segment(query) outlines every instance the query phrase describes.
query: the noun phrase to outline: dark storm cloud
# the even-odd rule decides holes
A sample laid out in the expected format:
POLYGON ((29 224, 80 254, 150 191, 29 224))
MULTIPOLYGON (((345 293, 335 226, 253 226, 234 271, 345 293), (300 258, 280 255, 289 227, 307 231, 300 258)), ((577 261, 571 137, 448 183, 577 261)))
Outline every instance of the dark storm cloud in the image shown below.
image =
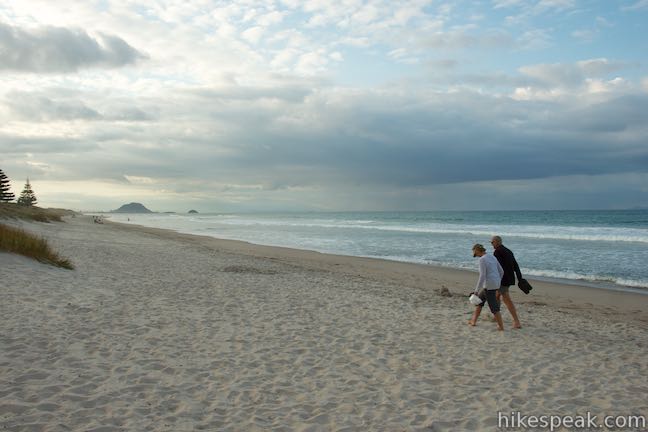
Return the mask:
POLYGON ((147 57, 131 46, 125 41, 117 36, 101 34, 94 38, 82 30, 48 26, 28 30, 5 24, 0 22, 0 70, 9 70, 23 72, 46 73, 59 73, 74 72, 80 69, 92 67, 109 68, 122 67, 147 57))
POLYGON ((593 105, 569 113, 568 117, 558 123, 566 128, 596 132, 620 132, 642 127, 648 125, 648 95, 626 95, 606 102, 593 105))
POLYGON ((234 167, 247 175, 271 177, 281 184, 311 184, 323 181, 350 182, 408 187, 479 181, 516 180, 538 179, 571 175, 595 175, 648 171, 648 148, 645 144, 645 126, 648 122, 648 95, 624 97, 577 110, 568 110, 556 103, 542 102, 525 102, 471 94, 467 95, 446 95, 431 103, 412 107, 397 104, 365 107, 331 106, 318 112, 316 120, 336 127, 317 129, 279 129, 270 124, 256 123, 254 130, 241 129, 229 139, 231 153, 205 164, 234 167))

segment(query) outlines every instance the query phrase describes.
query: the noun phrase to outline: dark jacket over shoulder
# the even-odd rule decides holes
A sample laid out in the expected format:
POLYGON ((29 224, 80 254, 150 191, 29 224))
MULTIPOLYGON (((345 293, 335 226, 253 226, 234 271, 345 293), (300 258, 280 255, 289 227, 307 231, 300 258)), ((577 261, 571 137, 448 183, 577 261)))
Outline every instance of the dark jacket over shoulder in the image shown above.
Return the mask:
POLYGON ((501 284, 507 286, 515 285, 515 276, 517 275, 518 280, 522 279, 521 271, 512 251, 500 244, 494 251, 494 255, 497 259, 504 270, 504 274, 502 278, 501 284))

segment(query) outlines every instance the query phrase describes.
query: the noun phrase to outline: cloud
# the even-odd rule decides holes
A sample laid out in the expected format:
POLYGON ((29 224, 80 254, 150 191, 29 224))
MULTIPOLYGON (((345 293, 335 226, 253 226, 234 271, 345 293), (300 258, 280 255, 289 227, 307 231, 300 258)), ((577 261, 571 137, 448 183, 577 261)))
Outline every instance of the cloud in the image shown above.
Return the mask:
POLYGON ((29 0, 0 6, 0 39, 0 71, 5 85, 0 90, 0 152, 3 166, 53 185, 50 193, 61 196, 83 190, 75 199, 93 199, 93 188, 79 188, 82 183, 102 188, 96 195, 121 201, 120 196, 142 194, 161 203, 201 200, 233 208, 306 208, 433 208, 439 206, 472 208, 523 201, 525 206, 555 203, 568 206, 580 187, 591 200, 586 181, 601 185, 604 178, 624 186, 646 177, 648 90, 644 66, 629 42, 625 52, 617 32, 625 24, 620 11, 594 4, 576 11, 577 1, 501 0, 474 2, 465 9, 451 3, 423 0, 385 1, 231 1, 204 8, 204 2, 90 2, 29 0), (556 198, 561 183, 579 185, 563 199, 556 198), (598 36, 587 46, 570 36, 598 36))
POLYGON ((349 184, 396 188, 424 188, 447 184, 467 182, 536 179, 570 175, 600 175, 632 171, 644 172, 648 166, 648 153, 643 142, 648 116, 648 94, 615 96, 615 92, 595 103, 579 98, 557 101, 522 101, 469 91, 440 92, 403 87, 357 90, 318 85, 320 90, 313 91, 313 81, 293 82, 294 88, 278 79, 274 87, 201 88, 179 93, 172 104, 165 105, 163 99, 148 102, 163 107, 153 120, 135 125, 110 123, 91 129, 77 128, 78 137, 5 137, 0 147, 4 154, 37 153, 43 155, 42 161, 76 178, 158 178, 162 172, 165 178, 191 178, 211 182, 264 185, 264 190, 300 187, 308 188, 349 184), (83 160, 65 158, 80 151, 84 153, 83 160))
POLYGON ((521 73, 536 80, 536 84, 540 86, 556 88, 571 88, 582 85, 589 78, 600 78, 621 70, 627 66, 623 63, 613 61, 603 58, 585 60, 572 63, 539 64, 535 65, 524 66, 519 69, 521 73))
POLYGON ((576 5, 576 0, 540 0, 535 2, 530 2, 522 0, 494 0, 492 1, 494 9, 509 8, 517 8, 522 9, 524 15, 531 15, 543 13, 549 11, 557 11, 559 12, 568 9, 574 8, 576 5))
POLYGON ((516 47, 521 50, 534 50, 545 49, 551 46, 553 41, 552 36, 552 29, 531 29, 524 32, 516 38, 516 47))
POLYGON ((259 26, 255 26, 250 28, 246 30, 241 34, 244 39, 252 44, 258 44, 260 40, 263 35, 264 30, 263 27, 259 26))
POLYGON ((460 30, 444 31, 438 32, 422 37, 422 44, 427 47, 449 50, 456 49, 461 49, 496 48, 509 47, 513 46, 514 42, 510 35, 499 31, 493 31, 481 34, 475 33, 471 33, 465 29, 458 29, 460 30))
POLYGON ((27 30, 0 22, 0 69, 23 72, 48 73, 65 73, 74 72, 80 69, 93 67, 98 68, 117 68, 134 63, 147 57, 119 37, 101 33, 93 38, 82 30, 48 26, 27 30))
POLYGON ((80 101, 69 101, 57 102, 45 96, 25 93, 18 93, 14 92, 9 94, 5 103, 8 108, 12 111, 14 115, 21 119, 31 121, 40 122, 56 120, 71 120, 80 119, 89 120, 98 119, 101 117, 99 113, 80 101))
POLYGON ((48 158, 52 155, 86 152, 96 146, 75 138, 68 138, 42 134, 43 135, 19 135, 4 133, 0 132, 0 152, 5 158, 9 159, 13 156, 20 157, 26 154, 36 154, 43 155, 44 158, 48 158))
POLYGON ((560 11, 567 9, 573 8, 576 4, 576 0, 540 0, 535 6, 537 10, 545 10, 550 9, 560 11))
POLYGON ((524 0, 493 0, 493 5, 495 9, 506 8, 521 5, 523 4, 524 0))
POLYGON ((576 66, 581 69, 583 73, 589 77, 601 77, 624 69, 627 66, 621 62, 611 61, 605 58, 599 58, 595 59, 590 59, 576 62, 576 66))
POLYGON ((280 77, 275 77, 271 84, 264 86, 255 86, 231 85, 219 87, 206 87, 187 90, 187 93, 214 100, 227 101, 250 101, 252 102, 264 99, 274 99, 289 102, 300 102, 313 91, 309 88, 306 80, 301 84, 294 82, 286 82, 286 80, 280 77))
POLYGON ((199 141, 186 141, 185 163, 197 173, 219 173, 219 178, 239 178, 240 182, 311 187, 323 184, 368 184, 395 187, 421 187, 469 181, 489 181, 542 178, 572 174, 593 175, 629 171, 644 171, 648 150, 643 150, 642 138, 648 119, 642 112, 648 112, 648 97, 623 97, 593 106, 570 110, 556 103, 524 103, 467 92, 456 94, 429 94, 404 98, 388 92, 365 92, 348 96, 333 92, 312 95, 280 116, 249 104, 247 114, 257 119, 253 130, 246 128, 244 117, 228 116, 229 131, 225 137, 201 136, 199 141), (210 155, 201 151, 220 147, 217 142, 227 143, 228 151, 210 155))
POLYGON ((520 72, 530 77, 535 78, 537 82, 547 86, 556 87, 566 86, 570 87, 578 85, 585 79, 581 69, 573 65, 557 64, 539 64, 541 65, 525 66, 520 68, 520 72))
POLYGON ((584 29, 580 30, 576 30, 572 31, 571 35, 576 39, 580 40, 584 42, 591 42, 597 38, 598 34, 596 31, 588 29, 584 29))
POLYGON ((23 91, 11 91, 6 94, 2 104, 7 108, 12 118, 23 121, 31 122, 82 121, 149 121, 155 118, 138 107, 119 100, 101 99, 101 108, 91 106, 100 102, 87 102, 83 99, 92 100, 92 96, 75 91, 71 91, 63 89, 50 89, 46 91, 35 92, 23 91))
POLYGON ((628 11, 647 10, 648 10, 648 0, 639 0, 637 1, 631 5, 622 7, 622 10, 628 11))

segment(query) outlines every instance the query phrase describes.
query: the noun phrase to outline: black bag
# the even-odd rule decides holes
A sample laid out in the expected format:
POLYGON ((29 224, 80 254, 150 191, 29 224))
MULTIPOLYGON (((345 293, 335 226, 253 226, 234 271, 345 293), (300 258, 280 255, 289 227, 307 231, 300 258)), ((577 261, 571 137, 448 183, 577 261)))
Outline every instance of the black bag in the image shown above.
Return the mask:
POLYGON ((518 287, 526 294, 530 294, 529 293, 533 288, 530 284, 526 279, 520 279, 518 283, 518 287))

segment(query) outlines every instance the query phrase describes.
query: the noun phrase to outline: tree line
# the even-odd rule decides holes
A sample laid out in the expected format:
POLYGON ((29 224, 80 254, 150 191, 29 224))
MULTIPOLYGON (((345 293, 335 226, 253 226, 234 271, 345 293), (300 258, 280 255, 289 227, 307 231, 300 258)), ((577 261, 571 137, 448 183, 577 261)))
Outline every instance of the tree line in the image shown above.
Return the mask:
MULTIPOLYGON (((0 168, 0 203, 5 202, 11 202, 15 200, 15 196, 10 189, 10 180, 0 168)), ((33 206, 37 203, 37 199, 28 179, 27 180, 22 192, 16 201, 18 205, 27 206, 33 206)))

